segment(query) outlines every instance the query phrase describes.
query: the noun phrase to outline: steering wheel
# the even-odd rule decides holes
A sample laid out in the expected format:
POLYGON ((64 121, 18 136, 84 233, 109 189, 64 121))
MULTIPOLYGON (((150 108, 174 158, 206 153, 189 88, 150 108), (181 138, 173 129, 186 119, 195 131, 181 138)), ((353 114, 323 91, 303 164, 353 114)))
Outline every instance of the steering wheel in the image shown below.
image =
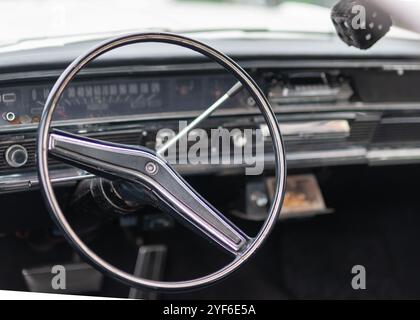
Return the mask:
POLYGON ((275 114, 261 90, 251 77, 236 63, 224 54, 201 42, 179 35, 164 33, 138 33, 122 36, 103 42, 74 60, 61 75, 50 92, 39 123, 37 154, 37 166, 42 193, 51 216, 67 240, 81 256, 102 272, 132 287, 163 291, 177 291, 196 288, 208 285, 224 278, 244 264, 258 249, 267 237, 278 219, 285 190, 286 166, 283 141, 275 114), (171 166, 159 153, 144 147, 137 147, 107 142, 52 129, 51 125, 54 111, 65 89, 78 73, 83 68, 90 62, 105 53, 126 45, 147 42, 156 42, 177 45, 200 53, 221 65, 240 81, 226 95, 233 94, 242 86, 247 89, 262 112, 272 137, 276 168, 276 191, 267 218, 258 234, 252 239, 210 204, 191 187, 171 166), (51 182, 47 159, 49 155, 101 177, 109 179, 123 179, 142 186, 177 216, 184 220, 195 230, 232 255, 232 261, 218 271, 196 279, 175 282, 157 281, 137 277, 115 267, 94 253, 73 230, 62 211, 58 202, 51 182))

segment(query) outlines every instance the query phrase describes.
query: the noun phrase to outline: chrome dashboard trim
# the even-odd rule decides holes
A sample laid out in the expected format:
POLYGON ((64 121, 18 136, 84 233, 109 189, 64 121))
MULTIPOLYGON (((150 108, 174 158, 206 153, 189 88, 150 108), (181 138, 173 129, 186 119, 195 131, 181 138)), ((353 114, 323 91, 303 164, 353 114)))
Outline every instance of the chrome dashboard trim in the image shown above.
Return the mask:
MULTIPOLYGON (((284 138, 302 141, 303 143, 306 139, 315 138, 345 138, 349 137, 350 133, 350 123, 346 120, 322 120, 318 121, 287 122, 282 124, 282 133, 284 138)), ((268 128, 265 124, 260 125, 260 126, 264 139, 269 140, 270 136, 268 128)))
MULTIPOLYGON (((19 174, 13 174, 1 176, 0 183, 0 194, 5 193, 17 192, 34 190, 38 188, 39 184, 39 180, 36 171, 31 172, 26 172, 19 174)), ((67 169, 58 169, 53 171, 51 179, 54 185, 58 185, 72 183, 89 178, 93 178, 94 175, 85 172, 85 171, 73 168, 67 169)))
POLYGON ((373 149, 368 151, 367 157, 369 164, 374 165, 378 165, 394 163, 416 163, 420 161, 420 148, 385 148, 381 149, 373 149))
MULTIPOLYGON (((273 105, 272 107, 276 114, 286 114, 295 115, 316 112, 343 113, 370 112, 397 111, 407 110, 410 111, 420 111, 420 103, 371 103, 367 104, 361 103, 348 103, 348 104, 296 105, 273 105)), ((55 121, 52 127, 56 128, 68 126, 77 126, 103 124, 124 123, 130 123, 143 121, 166 120, 171 120, 190 119, 199 115, 201 111, 188 111, 184 112, 176 112, 158 113, 134 116, 107 117, 96 119, 88 119, 65 121, 55 121)), ((238 108, 230 110, 226 109, 217 110, 211 117, 237 116, 239 115, 256 116, 262 116, 258 109, 250 108, 238 108)), ((0 126, 0 133, 9 133, 29 131, 38 129, 38 124, 29 124, 27 125, 8 125, 0 126)))

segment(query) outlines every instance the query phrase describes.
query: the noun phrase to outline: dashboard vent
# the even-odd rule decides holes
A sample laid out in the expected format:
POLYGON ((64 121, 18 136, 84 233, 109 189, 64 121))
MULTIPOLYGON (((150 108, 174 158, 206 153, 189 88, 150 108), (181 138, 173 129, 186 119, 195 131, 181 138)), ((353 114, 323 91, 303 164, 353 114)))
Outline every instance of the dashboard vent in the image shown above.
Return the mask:
POLYGON ((407 143, 420 142, 420 122, 418 123, 383 123, 379 125, 376 131, 372 140, 372 143, 382 144, 399 143, 407 143))
POLYGON ((368 143, 371 141, 372 137, 375 133, 375 130, 377 126, 377 121, 354 121, 351 126, 351 134, 348 140, 351 142, 356 143, 368 143))
POLYGON ((24 140, 18 141, 20 140, 14 141, 0 142, 0 171, 10 171, 17 170, 11 167, 10 167, 5 158, 6 151, 10 146, 15 145, 20 145, 24 147, 27 151, 28 153, 28 161, 23 167, 19 168, 19 170, 27 168, 31 168, 35 167, 35 150, 36 146, 34 138, 29 140, 24 140))

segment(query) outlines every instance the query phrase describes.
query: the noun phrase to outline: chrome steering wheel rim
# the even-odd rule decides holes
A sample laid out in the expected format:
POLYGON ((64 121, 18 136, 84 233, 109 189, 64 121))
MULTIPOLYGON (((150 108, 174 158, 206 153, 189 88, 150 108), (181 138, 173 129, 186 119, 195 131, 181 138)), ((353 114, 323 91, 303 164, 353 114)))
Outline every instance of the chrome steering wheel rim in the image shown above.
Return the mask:
POLYGON ((162 291, 180 291, 203 287, 214 283, 226 277, 243 265, 261 246, 277 222, 285 193, 286 177, 286 162, 283 141, 276 116, 267 99, 253 79, 235 62, 224 54, 201 42, 183 36, 167 33, 135 33, 114 38, 103 42, 79 57, 70 64, 57 80, 50 93, 40 119, 38 133, 37 156, 37 166, 40 184, 44 199, 51 216, 73 248, 93 265, 102 272, 132 287, 162 291), (253 238, 249 246, 227 265, 212 273, 196 279, 172 282, 150 280, 138 277, 117 268, 97 255, 82 241, 67 221, 56 198, 51 181, 48 165, 48 146, 50 139, 50 130, 54 111, 64 91, 77 74, 89 63, 105 53, 117 48, 132 44, 154 42, 176 45, 192 50, 205 56, 222 66, 236 77, 249 92, 255 100, 261 111, 267 124, 272 138, 275 157, 276 183, 276 191, 267 218, 257 236, 253 238))

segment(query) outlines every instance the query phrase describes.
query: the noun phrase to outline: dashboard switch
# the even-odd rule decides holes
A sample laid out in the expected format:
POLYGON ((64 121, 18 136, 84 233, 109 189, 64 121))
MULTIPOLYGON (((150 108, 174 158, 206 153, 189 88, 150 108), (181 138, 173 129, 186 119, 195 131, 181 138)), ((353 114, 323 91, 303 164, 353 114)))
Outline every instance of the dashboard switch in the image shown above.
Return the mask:
POLYGON ((24 147, 20 145, 12 145, 6 150, 5 154, 5 158, 8 165, 14 168, 18 168, 23 166, 27 163, 28 159, 28 153, 25 147, 24 147))

